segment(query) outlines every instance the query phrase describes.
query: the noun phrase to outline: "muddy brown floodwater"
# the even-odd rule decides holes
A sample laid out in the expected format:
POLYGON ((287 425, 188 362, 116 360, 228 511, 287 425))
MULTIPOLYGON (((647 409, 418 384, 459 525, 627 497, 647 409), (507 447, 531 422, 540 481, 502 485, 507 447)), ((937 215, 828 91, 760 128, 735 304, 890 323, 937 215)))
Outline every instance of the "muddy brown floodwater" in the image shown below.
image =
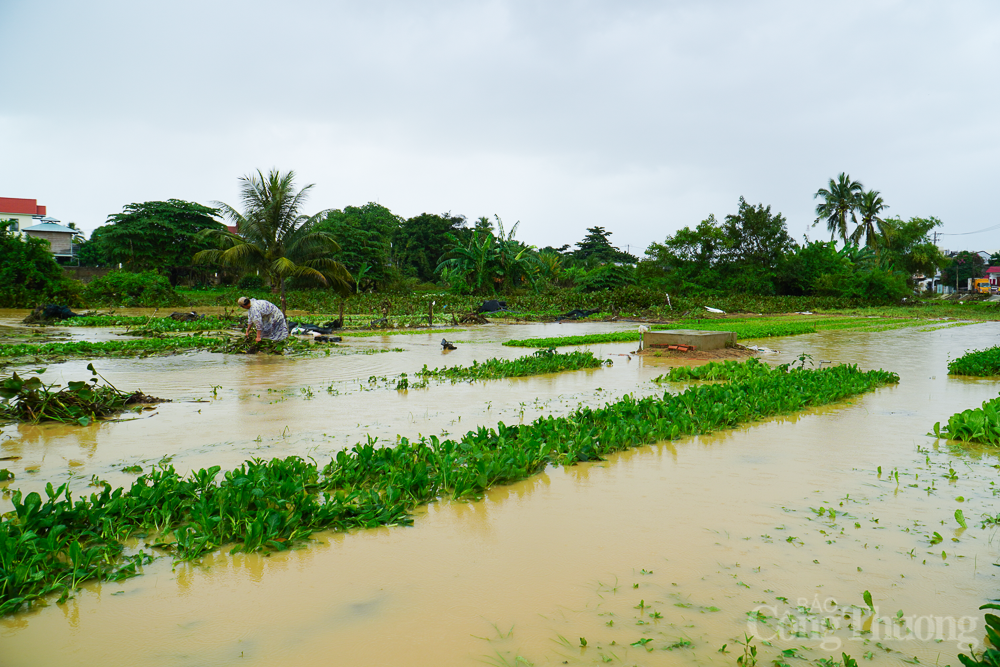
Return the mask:
MULTIPOLYGON (((983 639, 981 604, 999 592, 997 533, 981 516, 997 516, 995 452, 955 448, 926 435, 936 421, 998 395, 996 381, 948 378, 946 362, 967 350, 997 344, 997 323, 932 331, 900 330, 881 333, 823 333, 763 341, 779 351, 766 360, 788 362, 800 355, 899 372, 901 383, 849 401, 725 432, 639 448, 597 463, 552 468, 522 483, 492 489, 481 502, 434 504, 418 512, 414 526, 317 535, 304 548, 271 556, 217 553, 194 565, 161 558, 126 582, 87 585, 71 599, 0 620, 0 666, 384 665, 735 665, 744 633, 754 635, 760 663, 839 660, 841 652, 879 664, 958 664, 956 653, 983 639), (877 611, 868 610, 861 597, 869 590, 877 611), (955 510, 962 509, 969 528, 957 525, 955 510)), ((529 353, 499 345, 506 338, 607 331, 615 324, 486 326, 453 335, 459 349, 443 355, 437 334, 351 339, 327 357, 301 359, 233 357, 202 353, 136 360, 97 360, 98 371, 118 386, 175 400, 133 420, 83 427, 9 425, 0 435, 0 456, 22 457, 1 463, 16 474, 14 486, 31 491, 70 479, 79 494, 94 474, 122 486, 135 478, 120 469, 137 463, 145 470, 166 456, 180 471, 212 465, 235 466, 249 457, 311 456, 320 462, 371 434, 391 443, 399 435, 460 434, 480 424, 512 423, 660 390, 651 382, 671 361, 621 356, 635 345, 609 344, 590 348, 615 360, 611 368, 476 384, 432 384, 429 388, 398 393, 379 378, 430 367, 529 353)), ((80 377, 87 361, 52 365, 46 378, 80 377)))

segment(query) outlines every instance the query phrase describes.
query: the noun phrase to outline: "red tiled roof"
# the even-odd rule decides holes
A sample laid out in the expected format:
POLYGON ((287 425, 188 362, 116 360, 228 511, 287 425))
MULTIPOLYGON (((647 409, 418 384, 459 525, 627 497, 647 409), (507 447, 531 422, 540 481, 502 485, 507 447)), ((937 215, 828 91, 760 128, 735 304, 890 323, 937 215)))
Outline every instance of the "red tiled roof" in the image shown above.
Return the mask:
POLYGON ((986 269, 986 273, 1000 273, 1000 266, 992 266, 986 269))
POLYGON ((37 199, 6 198, 0 197, 0 213, 28 215, 46 215, 46 207, 37 205, 37 199))

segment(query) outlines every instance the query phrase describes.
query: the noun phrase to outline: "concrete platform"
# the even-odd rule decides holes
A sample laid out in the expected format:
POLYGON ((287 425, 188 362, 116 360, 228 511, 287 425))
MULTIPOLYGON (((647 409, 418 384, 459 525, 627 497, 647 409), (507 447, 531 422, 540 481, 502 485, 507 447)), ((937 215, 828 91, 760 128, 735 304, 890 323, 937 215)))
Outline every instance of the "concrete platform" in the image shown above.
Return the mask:
POLYGON ((699 350, 710 350, 721 349, 736 345, 737 337, 736 332, 693 330, 662 330, 658 331, 649 331, 642 334, 642 348, 665 345, 693 345, 699 350))

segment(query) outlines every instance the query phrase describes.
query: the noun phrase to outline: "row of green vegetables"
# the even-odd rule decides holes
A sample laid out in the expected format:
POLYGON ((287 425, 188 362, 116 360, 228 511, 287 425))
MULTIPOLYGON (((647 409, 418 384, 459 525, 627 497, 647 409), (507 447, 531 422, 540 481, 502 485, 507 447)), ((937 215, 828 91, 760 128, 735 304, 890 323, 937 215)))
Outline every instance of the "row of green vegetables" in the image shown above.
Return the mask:
POLYGON ((695 386, 680 393, 637 399, 629 395, 601 408, 583 407, 564 417, 545 416, 528 425, 482 427, 456 440, 432 437, 381 448, 374 440, 337 453, 325 467, 296 457, 268 461, 254 460, 221 475, 217 466, 182 476, 168 465, 139 476, 130 488, 113 489, 107 482, 87 497, 73 498, 67 485, 46 488, 46 494, 13 492, 13 511, 0 522, 0 613, 11 613, 49 594, 68 595, 80 582, 92 579, 112 580, 132 576, 153 556, 169 552, 179 559, 194 559, 233 543, 241 551, 284 550, 322 528, 339 530, 410 523, 412 509, 443 497, 466 499, 479 497, 487 488, 528 478, 549 466, 596 460, 614 452, 669 439, 706 433, 847 398, 898 381, 896 374, 880 370, 864 372, 847 365, 819 370, 782 368, 730 383, 695 386), (123 556, 123 542, 140 537, 147 546, 137 555, 123 556))
POLYGON ((223 318, 215 316, 206 316, 200 319, 189 321, 181 321, 168 317, 112 315, 93 315, 70 318, 58 323, 63 326, 74 327, 125 327, 162 332, 180 332, 214 330, 231 328, 236 322, 236 318, 223 318))
MULTIPOLYGON (((938 320, 893 318, 870 318, 848 317, 844 318, 792 317, 782 318, 731 318, 679 320, 668 324, 651 325, 650 330, 693 329, 715 331, 733 331, 741 340, 800 335, 825 330, 851 330, 865 332, 874 332, 902 328, 936 325, 955 325, 938 320)), ((554 337, 507 340, 503 345, 515 347, 547 347, 640 341, 641 335, 637 328, 612 332, 554 337)))
MULTIPOLYGON (((961 441, 978 443, 994 446, 1000 445, 1000 397, 983 402, 979 408, 973 408, 951 415, 943 428, 939 421, 933 425, 933 435, 961 441)), ((948 371, 950 375, 962 376, 985 377, 1000 375, 1000 345, 983 350, 971 351, 948 363, 948 371)))
POLYGON ((17 359, 21 358, 40 359, 118 357, 138 357, 170 354, 187 351, 200 350, 228 353, 266 352, 276 354, 284 354, 315 350, 316 346, 310 342, 291 337, 283 341, 264 340, 258 343, 241 336, 214 337, 192 334, 159 338, 142 338, 92 342, 88 341, 72 341, 35 344, 0 344, 0 359, 17 359))
MULTIPOLYGON (((934 424, 932 434, 939 437, 1000 447, 1000 397, 982 402, 981 407, 963 411, 950 416, 946 425, 942 428, 940 422, 934 424)), ((950 362, 948 368, 950 375, 976 376, 984 377, 1000 375, 1000 345, 984 350, 972 351, 950 362)), ((981 666, 986 667, 1000 667, 1000 617, 988 612, 985 616, 986 631, 989 644, 981 654, 959 654, 960 662, 967 667, 981 666)), ((980 606, 981 610, 1000 610, 1000 605, 989 603, 980 606)))
POLYGON ((515 359, 492 358, 480 363, 474 360, 471 366, 459 366, 430 369, 425 365, 416 375, 423 378, 448 379, 455 381, 464 381, 487 380, 514 377, 519 377, 593 368, 612 365, 612 361, 597 359, 591 351, 575 351, 561 354, 552 349, 546 349, 515 359))

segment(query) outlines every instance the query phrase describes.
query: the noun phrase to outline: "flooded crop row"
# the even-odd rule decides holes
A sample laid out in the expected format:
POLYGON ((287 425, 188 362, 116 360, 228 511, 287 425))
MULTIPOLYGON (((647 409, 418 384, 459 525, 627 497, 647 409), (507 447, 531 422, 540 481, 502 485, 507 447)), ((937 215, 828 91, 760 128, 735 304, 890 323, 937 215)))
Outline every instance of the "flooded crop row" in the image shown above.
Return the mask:
MULTIPOLYGON (((601 461, 554 467, 521 482, 491 489, 475 502, 437 502, 418 510, 413 526, 319 533, 305 547, 270 555, 217 552, 191 563, 159 558, 134 579, 85 585, 73 598, 0 620, 0 665, 263 665, 278 662, 303 665, 736 664, 745 634, 753 634, 760 664, 836 661, 842 652, 880 664, 958 664, 956 653, 984 636, 979 605, 997 594, 996 457, 991 450, 955 447, 927 435, 934 423, 998 395, 994 380, 948 377, 947 362, 967 350, 993 345, 998 325, 988 323, 926 332, 904 328, 880 333, 828 331, 769 341, 768 363, 789 363, 801 356, 897 372, 899 384, 841 402, 721 432, 628 450, 601 461)), ((125 421, 85 426, 10 424, 0 434, 0 466, 16 474, 9 487, 38 491, 67 481, 82 494, 93 474, 121 487, 161 460, 183 471, 218 465, 231 470, 250 457, 311 456, 322 466, 337 452, 372 437, 459 436, 479 425, 514 424, 632 397, 660 395, 665 387, 652 382, 671 368, 667 359, 618 356, 635 348, 628 342, 585 347, 613 366, 558 374, 460 384, 441 382, 403 392, 368 379, 525 354, 501 345, 507 339, 603 332, 615 324, 488 326, 448 335, 458 348, 444 354, 435 334, 349 339, 328 358, 227 357, 205 352, 157 358, 98 360, 97 369, 120 389, 139 389, 174 401, 125 421)), ((51 365, 46 382, 83 376, 87 360, 51 365)))

